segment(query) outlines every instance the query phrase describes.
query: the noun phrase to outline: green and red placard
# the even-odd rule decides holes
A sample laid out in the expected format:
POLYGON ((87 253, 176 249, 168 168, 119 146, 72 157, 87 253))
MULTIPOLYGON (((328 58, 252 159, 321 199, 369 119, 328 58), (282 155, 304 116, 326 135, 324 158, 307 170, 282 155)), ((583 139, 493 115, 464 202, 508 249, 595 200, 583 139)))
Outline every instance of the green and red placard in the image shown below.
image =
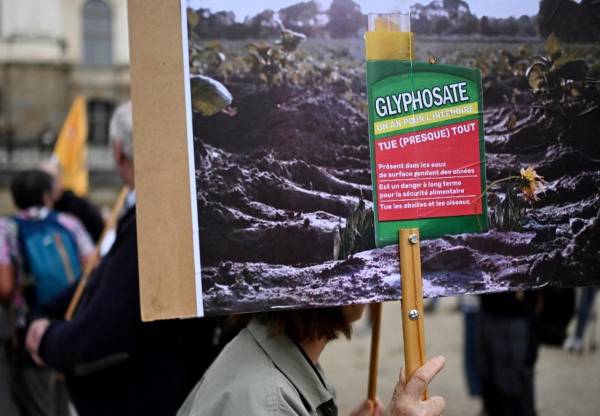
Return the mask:
POLYGON ((478 69, 405 61, 367 61, 367 77, 369 108, 369 126, 376 243, 378 247, 397 243, 399 228, 419 227, 423 239, 434 238, 447 234, 486 231, 488 226, 485 192, 485 159, 481 76, 478 69))

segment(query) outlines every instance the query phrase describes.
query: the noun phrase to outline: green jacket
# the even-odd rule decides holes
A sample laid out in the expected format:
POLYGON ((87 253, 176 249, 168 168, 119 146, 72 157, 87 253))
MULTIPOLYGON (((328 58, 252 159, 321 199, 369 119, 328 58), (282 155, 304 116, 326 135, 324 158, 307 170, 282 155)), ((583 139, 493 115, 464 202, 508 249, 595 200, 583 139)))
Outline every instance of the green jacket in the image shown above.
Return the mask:
POLYGON ((269 336, 267 327, 253 320, 249 325, 236 336, 225 348, 192 391, 178 412, 178 416, 289 416, 293 415, 310 416, 326 416, 337 415, 334 389, 325 381, 322 370, 317 364, 314 368, 293 341, 285 335, 274 337, 269 336))

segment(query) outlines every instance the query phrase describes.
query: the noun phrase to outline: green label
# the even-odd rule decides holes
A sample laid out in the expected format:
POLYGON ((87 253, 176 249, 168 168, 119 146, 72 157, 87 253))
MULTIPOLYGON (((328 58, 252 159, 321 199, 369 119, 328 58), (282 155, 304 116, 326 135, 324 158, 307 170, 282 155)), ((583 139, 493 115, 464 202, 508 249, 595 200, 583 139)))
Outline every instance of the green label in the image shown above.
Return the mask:
POLYGON ((419 226, 422 238, 434 238, 446 234, 486 231, 487 227, 486 202, 483 193, 485 186, 485 168, 481 87, 479 70, 443 65, 432 65, 420 62, 384 61, 368 61, 367 66, 370 140, 376 243, 380 246, 397 243, 398 229, 419 226))

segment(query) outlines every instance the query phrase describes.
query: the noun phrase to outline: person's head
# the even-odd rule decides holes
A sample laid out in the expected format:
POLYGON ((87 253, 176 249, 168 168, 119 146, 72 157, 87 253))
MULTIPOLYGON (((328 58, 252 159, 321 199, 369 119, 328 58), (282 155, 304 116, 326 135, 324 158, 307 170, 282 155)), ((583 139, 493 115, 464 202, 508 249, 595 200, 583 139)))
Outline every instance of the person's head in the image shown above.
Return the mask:
POLYGON ((132 188, 134 187, 133 127, 132 119, 131 102, 129 101, 117 107, 113 114, 110 122, 109 131, 109 138, 113 148, 114 159, 116 164, 117 169, 121 177, 125 184, 132 188))
POLYGON ((63 193, 64 189, 63 187, 62 172, 60 165, 60 163, 57 158, 53 157, 39 164, 39 169, 45 172, 51 176, 53 180, 52 201, 55 202, 60 199, 63 193))
POLYGON ((286 334, 299 343, 323 339, 330 341, 335 339, 342 335, 349 339, 352 333, 352 323, 361 317, 365 305, 351 305, 347 306, 271 312, 235 316, 235 322, 243 324, 248 323, 251 319, 256 319, 268 327, 271 336, 286 334))
POLYGON ((18 172, 13 176, 10 187, 14 204, 20 209, 27 209, 33 207, 44 207, 51 208, 53 204, 52 194, 53 186, 53 178, 47 173, 38 169, 32 169, 18 172))

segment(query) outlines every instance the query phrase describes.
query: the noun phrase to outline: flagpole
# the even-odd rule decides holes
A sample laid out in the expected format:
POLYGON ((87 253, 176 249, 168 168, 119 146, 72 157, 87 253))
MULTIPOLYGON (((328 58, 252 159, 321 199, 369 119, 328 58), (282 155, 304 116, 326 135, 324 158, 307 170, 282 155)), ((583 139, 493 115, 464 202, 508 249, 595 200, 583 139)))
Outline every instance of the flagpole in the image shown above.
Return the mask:
POLYGON ((86 263, 85 267, 76 289, 65 314, 65 320, 69 321, 72 319, 87 285, 90 276, 100 260, 100 251, 103 241, 110 230, 115 228, 117 223, 118 217, 125 203, 126 198, 129 192, 129 186, 123 186, 103 229, 102 233, 90 257, 86 263))

